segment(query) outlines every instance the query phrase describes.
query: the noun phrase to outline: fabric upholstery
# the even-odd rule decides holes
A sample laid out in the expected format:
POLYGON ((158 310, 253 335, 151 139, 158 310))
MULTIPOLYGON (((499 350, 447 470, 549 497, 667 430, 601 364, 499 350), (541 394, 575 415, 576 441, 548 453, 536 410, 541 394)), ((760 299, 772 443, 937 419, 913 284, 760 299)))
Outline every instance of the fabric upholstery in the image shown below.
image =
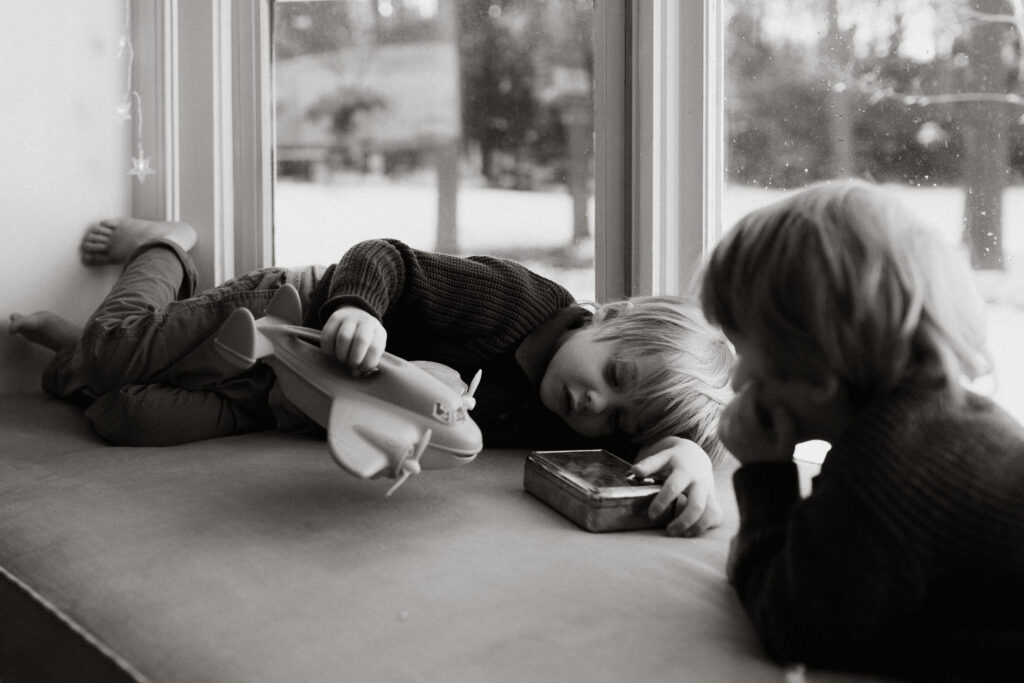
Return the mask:
MULTIPOLYGON (((525 451, 485 451, 469 466, 417 475, 386 500, 390 480, 359 481, 335 467, 322 442, 270 431, 162 448, 112 447, 95 435, 75 407, 38 394, 0 397, 0 577, 26 591, 38 608, 58 617, 131 678, 156 681, 504 681, 605 680, 783 681, 784 669, 766 659, 724 573, 729 541, 737 526, 729 472, 718 474, 719 497, 727 514, 724 526, 698 539, 667 538, 659 530, 591 535, 522 490, 525 451)), ((23 623, 10 613, 0 614, 0 642, 13 643, 23 623)), ((0 679, 17 681, 13 655, 0 662, 0 679)), ((867 679, 815 671, 811 681, 867 679)))

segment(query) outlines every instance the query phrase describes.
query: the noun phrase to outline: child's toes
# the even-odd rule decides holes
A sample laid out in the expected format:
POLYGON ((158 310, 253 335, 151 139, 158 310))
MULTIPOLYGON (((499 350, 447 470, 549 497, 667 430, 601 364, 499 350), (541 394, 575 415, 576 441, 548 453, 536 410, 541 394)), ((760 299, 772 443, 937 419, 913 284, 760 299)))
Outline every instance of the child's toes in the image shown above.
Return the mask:
POLYGON ((108 235, 125 223, 124 219, 103 219, 97 225, 92 226, 94 230, 108 235))
POLYGON ((92 252, 109 250, 110 240, 101 236, 89 236, 84 239, 83 240, 81 245, 83 250, 92 252))
POLYGON ((89 228, 83 237, 80 246, 80 250, 82 261, 88 264, 92 264, 101 262, 108 258, 111 246, 111 236, 112 230, 108 227, 98 225, 94 225, 89 228))
POLYGON ((90 241, 101 241, 105 243, 110 242, 115 228, 102 224, 97 224, 89 227, 83 237, 83 242, 90 241))
POLYGON ((97 242, 83 242, 80 248, 80 256, 81 260, 84 264, 91 265, 104 264, 108 262, 110 258, 108 246, 97 242))
POLYGON ((95 262, 99 260, 109 258, 109 250, 107 245, 91 242, 84 242, 80 248, 80 255, 83 261, 91 262, 95 262))

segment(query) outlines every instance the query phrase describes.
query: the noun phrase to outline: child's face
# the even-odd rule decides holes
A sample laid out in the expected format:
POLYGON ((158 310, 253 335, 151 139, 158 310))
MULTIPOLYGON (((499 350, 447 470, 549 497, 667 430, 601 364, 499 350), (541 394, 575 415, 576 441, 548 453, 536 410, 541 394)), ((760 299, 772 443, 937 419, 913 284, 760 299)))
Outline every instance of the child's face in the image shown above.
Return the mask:
POLYGON ((828 373, 813 379, 788 377, 748 338, 733 331, 726 331, 737 353, 730 382, 736 395, 723 412, 720 424, 720 436, 727 448, 745 462, 751 454, 740 452, 779 447, 780 454, 787 450, 790 455, 794 444, 811 439, 828 439, 835 435, 836 427, 845 423, 848 408, 837 379, 828 373))
POLYGON ((572 333, 553 356, 541 382, 540 395, 542 403, 566 422, 571 429, 584 436, 607 436, 619 432, 636 433, 643 418, 640 408, 632 404, 627 393, 639 375, 640 361, 614 362, 612 356, 614 345, 610 340, 598 340, 594 327, 587 327, 572 333))

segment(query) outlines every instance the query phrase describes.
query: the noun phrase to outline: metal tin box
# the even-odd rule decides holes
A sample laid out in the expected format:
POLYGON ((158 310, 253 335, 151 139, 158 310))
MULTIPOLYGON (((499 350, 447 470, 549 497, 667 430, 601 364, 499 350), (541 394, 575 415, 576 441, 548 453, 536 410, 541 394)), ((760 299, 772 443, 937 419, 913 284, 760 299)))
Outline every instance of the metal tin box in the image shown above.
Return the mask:
POLYGON ((604 449, 565 451, 534 451, 527 457, 524 472, 524 489, 584 529, 593 532, 600 532, 665 527, 671 516, 669 512, 654 520, 649 519, 647 512, 650 503, 660 489, 660 484, 648 479, 637 481, 631 476, 629 463, 604 449))

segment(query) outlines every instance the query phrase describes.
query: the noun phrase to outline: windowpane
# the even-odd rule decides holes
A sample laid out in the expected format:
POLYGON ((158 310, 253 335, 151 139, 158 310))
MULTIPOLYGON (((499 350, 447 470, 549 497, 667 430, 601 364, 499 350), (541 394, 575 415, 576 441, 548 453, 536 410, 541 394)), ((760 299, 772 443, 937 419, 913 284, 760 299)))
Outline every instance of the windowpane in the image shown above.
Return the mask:
POLYGON ((1018 4, 994 0, 728 0, 726 15, 727 168, 723 219, 727 228, 746 212, 769 202, 786 190, 824 179, 853 176, 873 180, 899 190, 909 205, 952 241, 967 244, 988 306, 990 346, 996 361, 996 398, 1024 421, 1024 363, 1019 350, 1024 331, 1024 108, 1021 104, 1021 37, 1015 28, 1024 24, 1018 4))
POLYGON ((396 237, 418 248, 464 255, 484 253, 512 258, 568 287, 579 298, 594 299, 593 225, 592 0, 338 0, 299 2, 274 2, 273 57, 275 116, 274 260, 278 265, 335 262, 351 244, 366 238, 396 237))

